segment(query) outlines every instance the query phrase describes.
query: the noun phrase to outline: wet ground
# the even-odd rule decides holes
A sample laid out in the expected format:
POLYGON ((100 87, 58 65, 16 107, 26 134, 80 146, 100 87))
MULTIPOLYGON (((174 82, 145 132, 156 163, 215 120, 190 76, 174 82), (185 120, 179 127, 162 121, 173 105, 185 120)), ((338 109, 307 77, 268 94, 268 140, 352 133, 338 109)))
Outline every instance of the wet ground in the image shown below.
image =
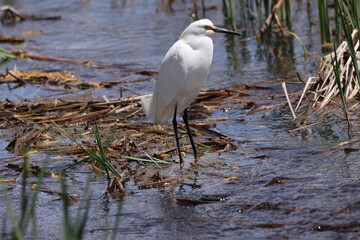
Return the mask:
MULTIPOLYGON (((346 122, 336 115, 330 113, 313 120, 322 123, 305 130, 288 132, 298 127, 292 121, 281 86, 282 81, 288 82, 288 92, 296 92, 304 87, 298 83, 296 71, 304 78, 316 74, 316 63, 322 53, 317 25, 309 24, 317 21, 315 0, 310 6, 300 1, 294 8, 294 31, 301 37, 310 55, 305 60, 300 44, 295 40, 280 41, 274 38, 263 45, 254 39, 258 28, 239 23, 240 30, 246 33, 246 39, 240 40, 218 36, 214 37, 215 52, 211 73, 205 85, 205 89, 226 88, 247 85, 264 87, 249 87, 222 99, 203 115, 195 114, 201 102, 192 108, 193 126, 212 123, 210 129, 228 137, 230 147, 202 149, 203 155, 197 165, 186 164, 182 170, 177 164, 158 167, 153 164, 132 164, 134 170, 149 169, 154 172, 127 181, 125 187, 129 195, 115 199, 104 196, 107 182, 105 174, 93 174, 90 196, 83 192, 89 168, 85 163, 68 170, 68 191, 80 195, 80 201, 70 207, 74 215, 85 208, 84 201, 90 197, 90 209, 85 239, 96 239, 110 233, 118 219, 117 238, 198 239, 236 238, 247 239, 328 239, 359 238, 360 217, 358 141, 355 128, 349 139, 346 122), (180 180, 165 187, 146 189, 142 188, 154 175, 180 180)), ((67 86, 46 84, 28 84, 12 89, 17 83, 1 84, 1 102, 7 99, 15 104, 43 101, 51 102, 55 99, 87 99, 102 101, 102 94, 111 99, 118 98, 121 92, 124 97, 151 93, 154 83, 153 76, 139 74, 138 70, 157 71, 163 56, 182 31, 192 20, 189 15, 192 7, 191 1, 176 1, 173 6, 174 11, 161 11, 159 1, 70 1, 64 2, 40 1, 16 1, 12 6, 24 13, 51 16, 62 16, 60 21, 26 21, 10 26, 3 26, 1 34, 20 36, 26 39, 25 43, 14 48, 45 56, 100 63, 108 66, 86 66, 58 61, 42 61, 31 59, 13 61, 7 67, 25 71, 49 71, 70 72, 84 82, 123 82, 108 88, 67 86)), ((37 212, 40 237, 57 240, 61 235, 62 203, 58 195, 40 192, 37 212)), ((6 166, 22 162, 22 157, 8 152, 6 148, 20 130, 9 126, 3 120, 0 135, 1 172, 8 180, 19 174, 6 166)), ((49 160, 48 169, 54 172, 83 158, 76 154, 64 154, 35 147, 30 160, 41 165, 42 161, 49 160)), ((106 136, 116 133, 115 140, 136 132, 112 124, 110 120, 120 116, 112 115, 99 122, 100 130, 106 136)), ((91 124, 70 123, 64 129, 76 133, 80 141, 92 143, 91 124)), ((205 15, 217 24, 225 25, 219 1, 205 1, 210 8, 205 15)), ((19 179, 9 184, 15 210, 19 208, 20 183, 19 179)), ((146 126, 145 134, 152 127, 141 113, 137 113, 126 122, 146 126)), ((59 190, 59 179, 47 177, 43 188, 59 190)), ((200 132, 196 138, 200 143, 216 137, 200 132)), ((32 120, 29 116, 18 128, 25 129, 32 120)), ((9 226, 5 232, 9 231, 10 221, 3 218, 0 224, 9 226)), ((172 137, 161 136, 169 145, 173 144, 172 137)), ((189 163, 194 162, 190 153, 184 160, 189 163)), ((5 205, 0 202, 0 212, 7 212, 5 205)), ((136 136, 132 138, 138 146, 141 141, 136 136)), ((110 152, 114 161, 119 160, 114 152, 110 152)), ((169 155, 169 159, 176 159, 176 152, 169 155)), ((164 130, 171 131, 170 123, 164 130)), ((3 6, 8 1, 0 1, 3 6)))

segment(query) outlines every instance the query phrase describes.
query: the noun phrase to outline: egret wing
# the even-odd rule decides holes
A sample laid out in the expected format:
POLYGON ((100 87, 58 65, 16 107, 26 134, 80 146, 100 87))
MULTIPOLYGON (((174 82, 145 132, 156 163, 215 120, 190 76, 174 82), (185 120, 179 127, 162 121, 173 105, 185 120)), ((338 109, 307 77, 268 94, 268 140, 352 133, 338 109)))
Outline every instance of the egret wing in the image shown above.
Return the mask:
POLYGON ((183 92, 184 86, 188 77, 189 69, 187 65, 189 61, 186 60, 191 57, 191 52, 193 51, 190 46, 179 40, 171 47, 165 56, 160 68, 159 74, 157 79, 156 84, 149 111, 149 117, 154 120, 155 124, 163 123, 173 116, 176 103, 177 103, 177 98, 180 93, 183 92))

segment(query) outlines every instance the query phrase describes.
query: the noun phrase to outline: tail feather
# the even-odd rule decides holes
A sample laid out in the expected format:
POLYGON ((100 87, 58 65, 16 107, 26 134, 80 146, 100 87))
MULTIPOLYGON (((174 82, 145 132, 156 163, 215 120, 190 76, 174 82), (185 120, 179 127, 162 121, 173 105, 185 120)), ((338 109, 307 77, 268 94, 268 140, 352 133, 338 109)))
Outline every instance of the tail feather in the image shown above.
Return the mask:
POLYGON ((167 122, 171 117, 174 113, 175 99, 169 104, 165 105, 158 101, 158 99, 153 97, 155 95, 148 95, 150 96, 145 96, 141 98, 141 104, 144 111, 145 112, 148 119, 156 124, 163 124, 167 122))
POLYGON ((150 95, 148 96, 142 97, 141 100, 141 104, 144 111, 146 115, 150 120, 155 120, 152 118, 154 118, 153 114, 154 114, 152 110, 151 111, 152 95, 150 95))

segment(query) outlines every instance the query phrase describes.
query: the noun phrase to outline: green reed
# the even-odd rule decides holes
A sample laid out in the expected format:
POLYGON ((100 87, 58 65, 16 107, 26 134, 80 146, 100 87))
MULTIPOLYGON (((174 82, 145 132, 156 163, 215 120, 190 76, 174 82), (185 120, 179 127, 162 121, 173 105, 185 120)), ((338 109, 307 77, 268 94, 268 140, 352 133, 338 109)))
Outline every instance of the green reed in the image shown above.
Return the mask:
POLYGON ((120 174, 116 169, 110 162, 107 157, 107 147, 102 144, 102 142, 99 131, 96 121, 95 122, 95 128, 94 133, 96 141, 97 150, 95 151, 94 151, 83 145, 77 142, 75 138, 69 135, 67 132, 54 122, 53 123, 61 133, 69 139, 74 143, 87 154, 92 161, 95 161, 100 164, 100 166, 104 169, 107 174, 108 178, 108 184, 111 181, 110 172, 115 176, 118 178, 122 178, 120 174))
POLYGON ((87 222, 90 209, 90 192, 91 174, 89 174, 86 182, 84 191, 87 195, 83 212, 79 211, 76 216, 71 216, 70 211, 70 206, 71 204, 67 195, 67 189, 65 177, 63 173, 60 176, 61 195, 63 202, 63 238, 67 240, 76 240, 83 239, 85 234, 85 229, 87 222))
POLYGON ((328 1, 326 0, 318 0, 318 4, 319 18, 320 25, 321 43, 323 44, 330 43, 331 41, 331 31, 329 19, 328 8, 328 1))
POLYGON ((352 0, 347 3, 350 5, 346 5, 345 1, 343 1, 335 0, 335 4, 337 8, 339 8, 341 23, 341 25, 344 31, 345 39, 347 42, 349 51, 352 61, 353 66, 355 71, 355 75, 357 80, 357 82, 360 86, 360 75, 357 57, 356 54, 355 48, 352 36, 352 32, 355 27, 359 30, 359 14, 360 6, 359 1, 352 0))
POLYGON ((231 25, 233 30, 236 31, 237 29, 236 23, 235 6, 233 0, 223 0, 224 11, 225 15, 230 23, 231 25))
POLYGON ((21 190, 20 207, 20 212, 17 214, 14 209, 13 202, 9 195, 8 190, 5 184, 1 183, 2 187, 2 194, 7 210, 7 217, 11 218, 12 229, 11 231, 13 239, 20 240, 24 239, 28 232, 29 226, 32 226, 32 239, 39 239, 38 230, 38 219, 36 213, 36 205, 38 197, 40 191, 40 187, 44 179, 46 163, 44 167, 41 168, 37 181, 33 188, 31 190, 31 184, 29 183, 29 179, 31 175, 30 163, 26 154, 24 154, 22 166, 21 190))
POLYGON ((8 51, 2 48, 0 48, 0 67, 4 65, 5 65, 11 61, 11 60, 16 58, 17 57, 8 51))
POLYGON ((334 71, 336 84, 338 88, 342 103, 342 108, 346 117, 349 126, 351 125, 347 108, 345 94, 344 95, 343 83, 342 79, 340 75, 339 70, 340 66, 338 61, 337 58, 336 49, 334 45, 334 58, 332 58, 332 63, 334 71))

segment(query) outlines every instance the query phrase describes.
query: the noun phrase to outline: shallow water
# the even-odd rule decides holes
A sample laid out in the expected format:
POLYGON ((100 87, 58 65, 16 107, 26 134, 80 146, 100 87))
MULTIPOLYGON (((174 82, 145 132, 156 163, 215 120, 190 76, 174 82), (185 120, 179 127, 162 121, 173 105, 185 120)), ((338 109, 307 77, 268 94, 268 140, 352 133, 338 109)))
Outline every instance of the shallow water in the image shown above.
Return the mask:
MULTIPOLYGON (((177 177, 186 176, 189 180, 183 184, 161 189, 139 190, 135 183, 126 184, 126 189, 132 194, 117 200, 107 200, 103 195, 106 184, 106 178, 98 175, 92 180, 90 197, 83 193, 85 183, 87 166, 80 166, 75 169, 68 191, 80 195, 80 199, 91 198, 91 209, 88 219, 86 239, 97 239, 111 233, 117 215, 119 220, 117 237, 123 239, 145 238, 170 239, 216 239, 222 237, 228 239, 272 239, 287 238, 322 239, 359 238, 359 163, 356 152, 345 154, 338 143, 348 140, 345 123, 340 121, 334 116, 329 116, 325 123, 312 128, 306 132, 287 133, 295 127, 287 110, 265 111, 249 114, 242 104, 235 105, 225 103, 211 117, 226 117, 230 119, 217 124, 216 130, 235 139, 237 150, 227 152, 207 153, 200 159, 205 165, 198 172, 181 170, 177 165, 163 171, 166 175, 177 177), (227 181, 230 176, 236 180, 227 181)), ((157 71, 164 54, 186 26, 192 21, 189 15, 192 1, 175 1, 174 12, 159 11, 160 1, 16 1, 12 6, 24 13, 50 16, 61 15, 62 19, 58 21, 28 21, 2 28, 2 34, 20 36, 25 31, 40 31, 42 34, 26 36, 26 44, 16 47, 41 55, 110 64, 119 64, 134 69, 157 71)), ((318 54, 321 50, 317 26, 313 26, 308 22, 316 20, 316 3, 312 2, 312 8, 306 17, 300 14, 307 5, 300 0, 294 7, 297 19, 293 31, 299 35, 311 56, 304 60, 301 47, 296 40, 277 42, 275 38, 265 46, 254 39, 257 29, 251 26, 244 31, 249 39, 240 41, 220 35, 214 37, 215 52, 211 73, 205 84, 205 88, 222 88, 244 84, 269 86, 273 89, 252 91, 255 97, 271 96, 282 93, 281 81, 296 82, 296 70, 305 78, 315 73, 318 54)), ((69 71, 87 81, 99 81, 134 80, 140 77, 112 68, 88 67, 63 63, 29 60, 18 60, 8 65, 10 69, 15 66, 21 70, 46 70, 69 71)), ((62 204, 59 197, 40 192, 38 207, 40 235, 45 239, 58 239, 61 235, 62 204)), ((27 85, 15 90, 8 90, 4 85, 0 91, 1 100, 6 98, 19 102, 26 98, 32 101, 55 93, 42 86, 27 85)), ((4 149, 10 140, 12 131, 1 130, 0 150, 2 174, 6 176, 8 170, 3 167, 10 162, 18 162, 22 159, 10 154, 4 149)), ((34 161, 49 160, 49 170, 56 169, 72 162, 71 156, 61 157, 41 154, 30 159, 34 161)), ((219 1, 205 1, 208 6, 216 5, 216 9, 207 11, 205 15, 218 25, 225 25, 219 1)), ((142 94, 150 93, 153 87, 153 81, 124 84, 142 94)), ((119 87, 92 91, 93 96, 100 98, 104 93, 110 98, 119 97, 119 87)), ((20 197, 20 179, 9 193, 15 199, 20 197)), ((46 179, 44 186, 59 189, 58 179, 46 179)), ((84 207, 83 200, 71 207, 74 216, 84 207)), ((290 92, 303 86, 288 85, 290 92)), ((0 202, 0 212, 6 212, 4 204, 0 202)), ((17 210, 19 206, 16 199, 14 205, 17 210)), ((246 27, 240 22, 240 30, 246 27)), ((1 6, 9 1, 0 1, 1 6)), ((190 156, 185 161, 192 161, 190 156)))

